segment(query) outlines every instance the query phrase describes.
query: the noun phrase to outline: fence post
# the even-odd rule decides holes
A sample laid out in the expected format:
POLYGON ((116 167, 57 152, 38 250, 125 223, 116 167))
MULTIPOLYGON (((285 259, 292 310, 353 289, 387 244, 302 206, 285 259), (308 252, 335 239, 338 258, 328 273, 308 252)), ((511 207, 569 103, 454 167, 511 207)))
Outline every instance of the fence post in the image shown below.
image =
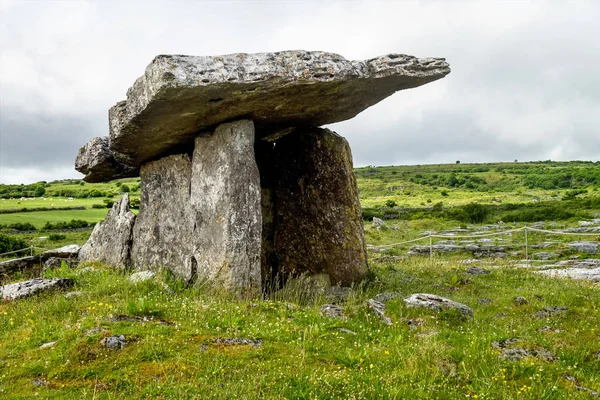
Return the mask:
POLYGON ((525 243, 526 259, 526 263, 529 267, 528 249, 528 227, 527 224, 524 228, 525 234, 525 243))
POLYGON ((432 237, 433 236, 429 235, 430 243, 429 242, 430 254, 430 262, 433 266, 433 256, 432 241, 432 237))

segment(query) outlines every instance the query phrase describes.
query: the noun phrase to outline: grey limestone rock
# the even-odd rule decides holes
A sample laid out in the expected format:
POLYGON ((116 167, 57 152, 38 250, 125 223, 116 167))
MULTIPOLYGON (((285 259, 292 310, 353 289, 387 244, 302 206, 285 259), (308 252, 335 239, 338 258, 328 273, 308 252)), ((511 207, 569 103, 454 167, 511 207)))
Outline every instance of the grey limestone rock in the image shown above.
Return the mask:
POLYGON ((121 350, 124 349, 128 342, 127 341, 125 335, 119 335, 117 336, 109 336, 104 338, 100 341, 100 345, 101 345, 109 349, 117 349, 121 350))
POLYGON ((154 272, 150 271, 141 271, 133 274, 128 278, 130 282, 134 283, 135 284, 153 279, 155 275, 154 272))
POLYGON ((320 308, 320 312, 324 315, 330 318, 344 318, 345 316, 342 307, 341 307, 337 305, 329 304, 325 304, 320 308))
POLYGON ((389 317, 385 315, 386 305, 381 302, 377 301, 373 299, 368 299, 366 303, 369 308, 387 325, 392 325, 392 321, 389 317))
POLYGON ((518 296, 513 299, 514 304, 518 306, 525 305, 526 305, 529 303, 527 299, 525 297, 521 296, 518 296))
POLYGON ((275 190, 274 249, 279 262, 278 271, 285 276, 295 276, 305 273, 312 274, 327 273, 333 285, 348 286, 362 279, 368 270, 361 209, 356 181, 353 171, 351 151, 346 140, 330 130, 317 128, 307 128, 279 139, 275 148, 275 163, 278 174, 275 190))
POLYGON ((248 119, 219 125, 211 136, 199 136, 195 142, 192 170, 191 191, 191 205, 194 217, 195 228, 193 240, 193 261, 197 264, 198 278, 220 284, 240 295, 254 296, 261 291, 261 245, 262 239, 261 194, 260 177, 254 154, 254 143, 255 135, 253 122, 248 119))
POLYGON ((187 154, 169 156, 144 164, 141 169, 141 176, 142 182, 140 204, 140 209, 133 228, 131 255, 131 264, 137 269, 166 267, 179 277, 189 281, 195 273, 192 257, 194 225, 194 216, 192 212, 190 201, 192 162, 187 154))
POLYGON ((73 280, 66 278, 44 279, 39 278, 37 279, 32 279, 27 281, 9 284, 8 285, 0 286, 0 297, 4 300, 15 300, 27 297, 43 292, 69 287, 73 285, 73 280))
POLYGON ((590 254, 597 254, 598 252, 599 245, 598 243, 586 241, 587 242, 572 242, 568 244, 570 248, 574 249, 578 251, 590 254))
POLYGON ((533 314, 535 316, 533 317, 542 318, 546 318, 557 315, 565 313, 568 309, 568 307, 562 306, 548 306, 550 307, 545 307, 541 310, 533 314))
POLYGON ((379 230, 386 227, 386 226, 385 222, 381 219, 376 217, 373 217, 372 226, 378 230, 379 230))
POLYGON ((79 252, 82 247, 75 244, 70 244, 72 245, 67 245, 60 248, 45 251, 43 254, 44 258, 56 257, 57 258, 77 258, 79 252))
POLYGON ((116 201, 104 220, 96 224, 88 241, 81 247, 78 257, 80 261, 100 261, 116 267, 127 267, 130 262, 130 250, 132 231, 135 219, 135 214, 129 210, 129 194, 124 194, 122 198, 116 201))
POLYGON ((124 177, 136 176, 139 172, 139 168, 126 164, 127 157, 122 155, 116 154, 109 148, 109 137, 96 137, 91 140, 79 150, 75 163, 75 169, 85 175, 84 180, 91 183, 97 182, 101 182, 124 177))
POLYGON ((469 307, 465 305, 443 297, 431 294, 422 293, 418 293, 410 296, 404 300, 408 307, 421 307, 430 309, 436 311, 440 311, 444 309, 457 309, 464 318, 473 318, 473 310, 469 307))
POLYGON ((134 166, 169 152, 174 145, 192 141, 196 133, 224 122, 249 117, 261 126, 270 126, 276 131, 299 125, 319 126, 349 119, 397 91, 416 87, 442 78, 451 72, 449 66, 442 58, 420 58, 399 54, 391 54, 363 61, 348 61, 340 55, 318 51, 312 52, 300 50, 271 53, 244 54, 240 53, 220 56, 158 55, 150 64, 144 73, 127 92, 127 100, 118 103, 109 111, 110 149, 115 153, 130 157, 134 166))

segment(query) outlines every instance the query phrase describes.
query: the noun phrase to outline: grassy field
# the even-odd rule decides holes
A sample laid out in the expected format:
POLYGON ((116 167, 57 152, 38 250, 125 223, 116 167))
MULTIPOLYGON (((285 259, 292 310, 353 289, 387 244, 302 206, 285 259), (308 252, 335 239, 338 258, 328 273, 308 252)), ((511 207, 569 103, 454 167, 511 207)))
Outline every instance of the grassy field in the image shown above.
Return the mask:
MULTIPOLYGON (((212 399, 246 398, 259 399, 591 399, 589 389, 600 393, 600 284, 548 278, 516 266, 523 254, 479 265, 491 271, 485 275, 469 275, 460 260, 472 256, 464 254, 407 257, 408 244, 381 253, 369 250, 371 277, 355 288, 343 306, 345 319, 330 319, 319 312, 326 299, 319 297, 306 304, 297 293, 243 302, 199 285, 187 287, 163 271, 155 281, 132 285, 127 274, 97 263, 45 272, 48 277, 71 277, 80 295, 66 298, 63 291, 0 305, 0 398, 113 399, 119 398, 212 399), (474 309, 474 319, 463 319, 455 313, 406 307, 401 297, 388 302, 386 313, 394 324, 387 326, 364 305, 366 300, 382 292, 398 292, 404 297, 414 293, 432 293, 461 302, 474 309), (509 361, 493 343, 518 337, 518 346, 528 350, 548 350, 556 359, 530 356, 518 361, 509 361), (124 334, 129 342, 122 350, 109 350, 99 344, 103 337, 124 334), (263 346, 240 345, 232 346, 214 343, 227 337, 264 340, 263 346), (535 316, 543 307, 567 306, 566 312, 544 317, 535 316), (527 304, 516 304, 516 296, 526 297, 527 304), (40 349, 41 344, 57 341, 53 347, 40 349)), ((419 237, 423 231, 469 227, 474 230, 505 217, 505 227, 519 227, 542 219, 549 229, 571 227, 600 213, 600 165, 587 163, 514 163, 429 166, 369 167, 355 170, 365 215, 365 234, 368 245, 380 246, 419 237), (378 230, 371 226, 370 215, 389 215, 386 229, 378 230), (480 223, 469 222, 470 217, 482 217, 480 223)), ((103 198, 76 198, 64 204, 85 205, 86 211, 53 211, 0 214, 0 225, 10 220, 31 221, 37 228, 47 221, 100 220, 109 209, 91 209, 91 204, 101 203, 103 198)), ((14 235, 33 245, 48 248, 86 241, 89 231, 59 232, 65 236, 50 242, 46 231, 14 235)), ((564 237, 529 232, 529 245, 551 240, 562 259, 592 257, 567 249, 567 240, 600 240, 600 236, 564 237)), ((50 184, 48 190, 91 189, 95 186, 70 181, 50 184)), ((524 246, 524 232, 502 237, 498 243, 524 246)), ((15 208, 47 201, 0 200, 0 207, 15 208)), ((117 190, 114 182, 97 187, 103 191, 117 190)), ((51 201, 62 206, 62 196, 51 201)))
POLYGON ((171 398, 226 399, 241 396, 250 399, 371 399, 375 398, 420 399, 562 399, 589 398, 564 376, 576 377, 578 384, 600 392, 600 359, 595 355, 600 349, 600 288, 596 285, 540 277, 525 270, 503 266, 486 275, 468 276, 463 266, 453 262, 413 258, 400 263, 372 262, 373 280, 357 289, 344 306, 345 319, 329 319, 318 312, 325 299, 316 299, 314 304, 302 304, 296 299, 240 301, 212 293, 201 287, 186 288, 162 274, 160 281, 133 285, 124 274, 96 264, 93 271, 59 269, 50 276, 72 277, 81 296, 66 298, 62 292, 0 305, 0 394, 12 399, 45 398, 87 398, 106 399, 171 398), (474 320, 464 320, 452 312, 437 313, 427 310, 406 307, 400 299, 389 301, 387 311, 394 325, 387 326, 366 308, 363 301, 380 292, 397 291, 405 296, 421 292, 438 294, 469 305, 474 311, 474 320), (501 358, 491 342, 519 337, 521 346, 531 350, 541 346, 559 358, 551 362, 531 356, 517 362, 501 358), (123 350, 109 350, 98 344, 104 336, 125 334, 129 342, 123 350), (258 349, 250 345, 228 346, 213 343, 213 339, 250 338, 265 341, 258 349), (548 306, 568 306, 566 313, 544 318, 535 317, 535 313, 548 306), (156 317, 155 322, 117 321, 113 317, 119 315, 156 317), (515 305, 514 298, 521 295, 530 301, 525 305, 515 305), (42 344, 56 340, 56 346, 40 350, 42 344), (176 293, 167 292, 161 282, 170 285, 176 293))

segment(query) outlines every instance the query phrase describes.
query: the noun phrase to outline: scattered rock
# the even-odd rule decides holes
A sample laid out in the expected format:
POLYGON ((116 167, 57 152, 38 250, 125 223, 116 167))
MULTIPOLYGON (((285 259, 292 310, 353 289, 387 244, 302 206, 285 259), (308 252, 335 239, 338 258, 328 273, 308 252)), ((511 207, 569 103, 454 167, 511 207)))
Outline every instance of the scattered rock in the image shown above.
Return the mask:
POLYGON ((47 279, 37 278, 26 281, 5 285, 0 287, 0 296, 5 300, 14 300, 23 298, 43 292, 48 291, 65 288, 69 287, 73 285, 73 280, 66 278, 47 279))
POLYGON ((546 307, 539 311, 533 314, 535 316, 533 317, 542 318, 546 318, 560 314, 565 313, 568 309, 568 307, 560 306, 549 306, 551 307, 546 307))
POLYGON ((381 230, 381 229, 386 227, 386 226, 385 222, 381 219, 377 217, 373 217, 372 226, 374 228, 376 228, 376 230, 381 230))
POLYGON ((138 316, 126 315, 120 314, 122 315, 118 315, 108 316, 104 319, 109 322, 142 322, 140 323, 150 322, 168 326, 174 326, 175 323, 158 318, 146 316, 138 316))
POLYGON ((37 378, 32 381, 32 385, 35 387, 45 387, 49 384, 48 383, 47 381, 40 378, 37 378))
POLYGON ((407 322, 408 325, 411 330, 417 329, 417 327, 422 326, 424 322, 425 321, 421 318, 416 318, 414 319, 409 319, 407 322))
POLYGON ((204 352, 208 350, 208 346, 203 344, 203 345, 200 346, 199 351, 200 352, 204 352))
POLYGON ((367 304, 372 311, 386 324, 388 325, 392 325, 392 321, 389 317, 385 315, 385 311, 386 307, 385 304, 382 303, 373 299, 369 299, 368 301, 367 299, 367 304))
POLYGON ((357 335, 357 333, 348 329, 344 328, 339 328, 338 330, 343 333, 354 335, 357 335))
POLYGON ((481 268, 473 266, 471 267, 469 267, 466 271, 467 274, 476 275, 482 275, 491 273, 488 270, 481 268))
POLYGON ((128 278, 130 282, 134 283, 135 284, 146 281, 151 280, 155 277, 155 273, 151 271, 141 271, 133 274, 128 278))
POLYGON ((492 300, 488 298, 480 298, 479 300, 478 298, 478 303, 483 306, 486 306, 492 303, 492 300))
POLYGON ((575 385, 576 390, 584 392, 588 394, 593 397, 600 397, 600 393, 579 384, 579 383, 575 377, 568 375, 563 375, 563 379, 564 378, 569 381, 574 383, 575 385))
POLYGON ((508 349, 503 349, 500 354, 500 357, 503 358, 507 359, 510 361, 519 361, 529 356, 529 354, 527 350, 520 348, 512 348, 508 349))
POLYGON ((45 343, 40 346, 40 349, 43 349, 53 347, 56 343, 56 341, 51 342, 45 343))
POLYGON ((597 243, 586 241, 582 241, 580 242, 572 242, 568 244, 569 247, 577 251, 590 254, 597 254, 598 250, 599 244, 597 243))
POLYGON ((116 267, 124 268, 130 265, 130 246, 133 227, 136 216, 129 208, 129 196, 126 192, 123 197, 115 202, 103 221, 96 224, 89 239, 81 248, 78 255, 79 261, 100 261, 116 267))
POLYGON ((533 259, 543 260, 547 260, 554 259, 558 258, 560 256, 556 253, 552 252, 537 252, 539 253, 534 253, 532 256, 533 259))
POLYGON ((585 268, 577 268, 569 267, 571 268, 559 269, 548 269, 537 271, 532 271, 535 273, 555 278, 566 278, 576 280, 584 280, 594 282, 600 282, 600 267, 591 269, 585 268))
POLYGON ((522 340, 521 338, 514 337, 512 338, 506 339, 498 341, 493 341, 491 344, 493 348, 500 349, 505 349, 522 340))
POLYGON ((398 292, 386 292, 378 294, 372 298, 374 300, 381 303, 385 303, 390 300, 403 297, 402 296, 402 294, 398 292))
POLYGON ((515 305, 520 306, 528 304, 528 300, 524 297, 520 296, 516 296, 513 301, 515 305))
POLYGON ((423 293, 418 293, 412 295, 404 300, 408 307, 421 307, 430 309, 436 311, 440 311, 443 309, 457 309, 464 318, 473 318, 473 310, 469 307, 463 304, 436 295, 423 293))
POLYGON ((325 304, 320 308, 320 312, 324 315, 330 318, 343 318, 345 317, 343 311, 343 309, 339 306, 331 304, 325 304))
POLYGON ((529 356, 538 358, 547 361, 554 361, 558 358, 546 349, 538 345, 536 348, 527 350, 519 347, 513 347, 513 345, 523 340, 519 338, 511 338, 492 342, 492 348, 501 349, 500 356, 502 358, 508 359, 510 361, 519 361, 529 356))
POLYGON ((352 289, 349 287, 332 286, 325 289, 325 300, 331 303, 337 304, 345 302, 352 292, 352 289))
POLYGON ((260 339, 236 338, 217 338, 211 340, 211 343, 221 345, 233 346, 240 345, 250 345, 256 348, 262 347, 264 344, 264 340, 260 339))
POLYGON ((109 336, 104 338, 100 341, 100 345, 104 346, 109 349, 124 349, 124 348, 127 344, 126 338, 125 335, 120 335, 116 336, 109 336))
POLYGON ((48 259, 52 257, 62 259, 73 259, 77 258, 80 250, 81 246, 74 244, 70 244, 72 245, 67 245, 60 248, 49 250, 43 252, 43 258, 48 259))

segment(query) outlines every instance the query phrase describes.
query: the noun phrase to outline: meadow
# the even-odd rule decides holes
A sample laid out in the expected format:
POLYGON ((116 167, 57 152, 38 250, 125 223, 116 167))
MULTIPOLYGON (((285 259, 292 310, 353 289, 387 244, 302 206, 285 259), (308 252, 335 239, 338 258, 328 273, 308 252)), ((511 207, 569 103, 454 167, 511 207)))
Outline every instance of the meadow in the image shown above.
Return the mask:
MULTIPOLYGON (((410 243, 381 251, 380 247, 420 237, 423 231, 468 228, 473 232, 502 220, 505 229, 542 221, 547 229, 578 227, 579 221, 600 218, 600 164, 583 162, 561 163, 544 162, 423 166, 367 167, 356 170, 365 223, 371 273, 342 304, 344 318, 329 318, 320 311, 322 305, 333 301, 320 293, 313 297, 294 291, 272 293, 264 299, 239 300, 199 284, 189 287, 163 270, 153 280, 136 284, 127 279, 132 272, 115 270, 98 263, 45 271, 47 277, 72 277, 76 294, 68 297, 62 291, 0 305, 0 395, 12 399, 47 398, 140 399, 145 398, 262 399, 588 399, 600 390, 600 285, 591 282, 549 278, 522 267, 523 252, 505 259, 485 259, 466 265, 467 254, 407 256, 410 243), (433 293, 465 304, 473 309, 474 317, 466 320, 456 313, 407 307, 402 298, 415 293, 433 293), (386 325, 364 302, 379 293, 398 293, 385 305, 393 325, 386 325), (502 356, 502 345, 513 340, 531 353, 517 362, 502 356), (128 343, 123 349, 108 349, 98 344, 104 337, 124 334, 128 343), (258 344, 227 345, 224 340, 230 338, 256 339, 258 344), (387 227, 377 230, 370 222, 375 215, 384 218, 387 227), (474 264, 490 273, 474 275, 467 271, 474 264), (543 313, 545 307, 567 307, 558 313, 543 313), (56 342, 52 347, 39 348, 47 342, 56 342)), ((65 236, 49 243, 49 231, 17 232, 5 229, 11 236, 48 248, 70 243, 83 244, 91 231, 50 231, 65 236)), ((92 209, 91 204, 102 204, 104 199, 115 199, 123 183, 134 187, 136 179, 102 184, 96 190, 115 193, 110 197, 73 198, 73 204, 87 207, 77 218, 101 219, 109 209, 92 209)), ((584 238, 529 233, 530 245, 551 241, 562 259, 599 258, 569 249, 565 242, 584 238)), ((35 214, 66 221, 76 218, 73 210, 0 214, 0 225, 15 214, 39 226, 44 221, 35 214)), ((52 183, 45 190, 94 189, 94 184, 52 183)), ((503 243, 524 246, 524 232, 502 236, 503 243)), ((4 200, 36 205, 39 201, 4 200)))

